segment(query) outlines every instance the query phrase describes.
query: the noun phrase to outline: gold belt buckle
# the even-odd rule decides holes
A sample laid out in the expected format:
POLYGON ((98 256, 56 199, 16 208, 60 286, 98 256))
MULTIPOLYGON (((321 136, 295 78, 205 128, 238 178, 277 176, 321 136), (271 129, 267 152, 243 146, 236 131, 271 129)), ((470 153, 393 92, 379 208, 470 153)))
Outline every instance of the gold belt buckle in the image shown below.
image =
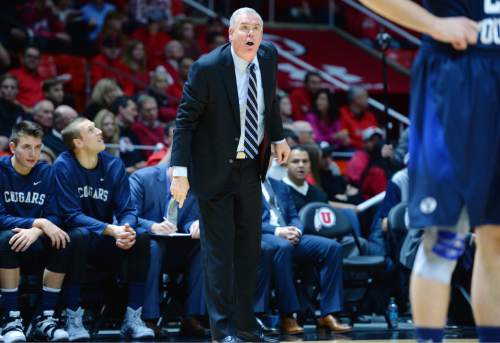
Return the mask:
POLYGON ((248 158, 247 157, 247 156, 245 152, 239 151, 238 153, 237 151, 236 158, 236 159, 240 160, 248 158))

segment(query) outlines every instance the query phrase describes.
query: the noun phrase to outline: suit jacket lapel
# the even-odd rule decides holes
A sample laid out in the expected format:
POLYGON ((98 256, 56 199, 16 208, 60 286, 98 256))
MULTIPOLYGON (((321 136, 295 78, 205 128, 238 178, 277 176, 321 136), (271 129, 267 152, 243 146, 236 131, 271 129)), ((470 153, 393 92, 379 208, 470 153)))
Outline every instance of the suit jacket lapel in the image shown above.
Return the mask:
MULTIPOLYGON (((238 99, 237 86, 233 59, 231 53, 231 46, 229 42, 228 45, 221 50, 222 58, 223 62, 222 67, 222 75, 227 94, 229 98, 232 109, 233 117, 238 128, 240 128, 239 102, 238 99)), ((215 79, 214 82, 218 82, 215 79)))
POLYGON ((260 72, 261 72, 261 76, 263 92, 265 109, 264 114, 264 118, 266 118, 266 113, 269 113, 270 108, 271 104, 270 100, 271 100, 272 88, 273 86, 270 81, 269 76, 271 75, 270 64, 268 63, 268 59, 265 55, 264 51, 260 48, 257 55, 258 56, 260 72))

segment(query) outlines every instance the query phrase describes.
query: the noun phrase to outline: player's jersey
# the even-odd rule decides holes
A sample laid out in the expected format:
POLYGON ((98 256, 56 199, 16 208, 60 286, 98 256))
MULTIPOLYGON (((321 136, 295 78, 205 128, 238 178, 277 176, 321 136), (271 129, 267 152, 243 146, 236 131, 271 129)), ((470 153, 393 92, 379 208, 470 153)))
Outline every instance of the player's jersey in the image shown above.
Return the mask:
POLYGON ((119 159, 106 152, 99 153, 97 166, 93 170, 82 167, 71 152, 67 151, 60 154, 54 164, 57 187, 57 197, 63 219, 68 228, 83 227, 95 232, 101 233, 107 225, 113 223, 115 217, 118 226, 128 223, 134 228, 137 223, 137 216, 136 211, 132 204, 128 179, 123 162, 119 159))
POLYGON ((44 218, 48 219, 56 225, 60 224, 59 214, 57 204, 55 198, 55 181, 52 168, 46 162, 41 162, 37 163, 28 175, 22 175, 16 172, 11 163, 11 156, 0 157, 0 230, 9 230, 16 227, 25 228, 31 228, 34 220, 38 218, 44 218))
MULTIPOLYGON (((480 31, 478 35, 478 40, 477 45, 471 47, 470 51, 487 51, 500 52, 500 0, 424 0, 424 4, 425 8, 435 15, 441 17, 449 17, 464 16, 480 23, 480 31)), ((432 40, 428 36, 424 40, 432 40)), ((435 44, 441 45, 441 43, 431 42, 435 44)))

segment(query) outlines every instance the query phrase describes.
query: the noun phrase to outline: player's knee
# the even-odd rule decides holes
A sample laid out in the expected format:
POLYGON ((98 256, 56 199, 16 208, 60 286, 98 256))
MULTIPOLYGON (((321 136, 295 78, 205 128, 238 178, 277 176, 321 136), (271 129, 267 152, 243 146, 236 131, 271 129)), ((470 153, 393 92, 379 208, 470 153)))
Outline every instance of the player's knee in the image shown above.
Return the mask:
POLYGON ((6 252, 11 251, 11 247, 9 243, 10 239, 12 238, 14 234, 12 231, 8 230, 2 230, 4 231, 0 231, 0 252, 6 252))
POLYGON ((485 252, 482 255, 490 256, 496 259, 500 254, 500 226, 489 225, 487 226, 481 226, 476 229, 476 241, 478 249, 478 252, 485 252))
POLYGON ((458 259, 462 256, 465 250, 465 233, 457 232, 433 228, 435 229, 427 229, 424 235, 416 256, 413 273, 424 278, 444 283, 449 284, 458 259))

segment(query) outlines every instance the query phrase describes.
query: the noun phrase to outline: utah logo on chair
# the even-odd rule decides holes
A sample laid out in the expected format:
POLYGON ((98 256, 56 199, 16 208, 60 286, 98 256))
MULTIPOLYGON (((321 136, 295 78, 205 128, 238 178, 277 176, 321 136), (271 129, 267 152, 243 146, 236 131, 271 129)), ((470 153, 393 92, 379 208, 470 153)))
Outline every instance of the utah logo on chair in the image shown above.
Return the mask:
POLYGON ((336 218, 335 214, 330 208, 326 207, 321 207, 323 208, 320 208, 315 211, 314 222, 314 227, 317 232, 318 232, 323 228, 329 228, 335 225, 336 223, 336 218))

